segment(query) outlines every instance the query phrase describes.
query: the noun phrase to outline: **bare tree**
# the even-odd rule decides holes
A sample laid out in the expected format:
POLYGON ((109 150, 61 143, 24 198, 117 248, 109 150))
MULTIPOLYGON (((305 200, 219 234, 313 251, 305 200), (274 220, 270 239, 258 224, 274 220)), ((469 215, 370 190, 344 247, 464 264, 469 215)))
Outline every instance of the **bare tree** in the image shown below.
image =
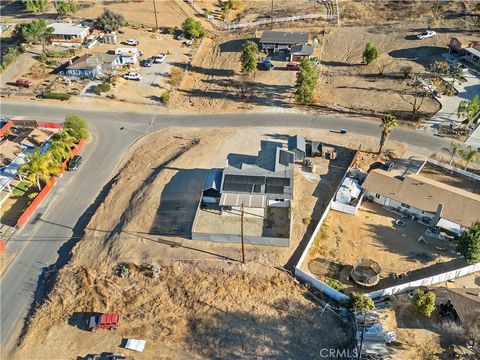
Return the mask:
POLYGON ((432 90, 428 87, 420 76, 415 74, 411 74, 407 82, 408 88, 404 93, 400 93, 400 97, 406 102, 412 106, 412 119, 415 119, 418 111, 421 107, 425 99, 432 96, 432 90))

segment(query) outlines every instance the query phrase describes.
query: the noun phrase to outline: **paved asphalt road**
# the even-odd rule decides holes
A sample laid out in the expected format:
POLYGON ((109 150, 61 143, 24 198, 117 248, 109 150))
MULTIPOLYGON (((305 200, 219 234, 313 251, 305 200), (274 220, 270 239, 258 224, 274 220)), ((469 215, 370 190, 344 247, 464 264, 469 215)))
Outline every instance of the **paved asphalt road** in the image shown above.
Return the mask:
MULTIPOLYGON (((0 308, 1 316, 0 330, 2 352, 17 337, 23 324, 22 320, 30 308, 32 301, 41 297, 42 286, 46 269, 53 264, 62 264, 62 260, 67 258, 73 236, 80 235, 95 206, 95 200, 114 173, 115 166, 132 144, 146 133, 170 126, 189 127, 246 127, 250 126, 273 127, 305 127, 331 129, 347 128, 351 133, 379 136, 380 131, 379 122, 330 115, 324 116, 293 114, 237 114, 215 115, 171 115, 156 113, 115 112, 72 107, 50 106, 36 104, 1 101, 0 115, 29 119, 61 121, 67 113, 75 112, 84 116, 89 122, 93 139, 85 148, 82 154, 85 160, 80 170, 74 173, 66 173, 56 186, 52 193, 33 218, 8 245, 14 252, 16 256, 0 280, 1 300, 0 308)), ((392 135, 393 139, 433 151, 439 150, 448 145, 449 141, 432 135, 404 128, 396 128, 392 135)))

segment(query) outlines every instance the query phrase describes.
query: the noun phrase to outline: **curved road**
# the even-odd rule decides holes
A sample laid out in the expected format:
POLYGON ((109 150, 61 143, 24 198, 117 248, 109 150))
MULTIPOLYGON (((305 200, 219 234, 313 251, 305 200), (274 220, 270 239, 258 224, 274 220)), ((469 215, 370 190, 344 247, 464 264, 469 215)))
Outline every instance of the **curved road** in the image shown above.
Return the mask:
MULTIPOLYGON (((172 126, 179 127, 298 127, 332 129, 346 128, 352 133, 376 136, 380 134, 379 122, 363 119, 355 119, 332 115, 321 115, 248 113, 217 115, 179 115, 156 113, 146 113, 99 110, 87 110, 81 107, 52 106, 26 103, 1 101, 0 115, 15 118, 61 121, 67 113, 75 112, 82 115, 88 120, 93 139, 85 148, 82 154, 85 160, 81 170, 75 173, 66 173, 29 223, 8 243, 9 253, 13 253, 14 258, 0 280, 1 301, 0 306, 0 331, 2 353, 0 358, 7 358, 7 350, 19 335, 25 316, 31 307, 32 302, 41 299, 45 275, 52 264, 62 264, 68 255, 75 238, 80 237, 84 228, 108 189, 106 186, 113 174, 116 166, 131 145, 142 136, 152 131, 172 126)), ((425 148, 426 153, 440 150, 444 147, 448 147, 450 141, 406 128, 396 128, 390 138, 416 147, 425 148)))

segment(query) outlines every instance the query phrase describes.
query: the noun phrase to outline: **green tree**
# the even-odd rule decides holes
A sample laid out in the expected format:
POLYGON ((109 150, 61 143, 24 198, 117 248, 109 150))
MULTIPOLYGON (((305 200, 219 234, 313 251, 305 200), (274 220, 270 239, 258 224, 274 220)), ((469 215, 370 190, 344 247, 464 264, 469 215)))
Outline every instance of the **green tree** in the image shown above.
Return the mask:
POLYGON ((300 65, 300 69, 297 75, 294 94, 297 102, 304 105, 311 104, 314 100, 315 92, 318 79, 317 69, 308 58, 303 58, 300 65))
POLYGON ((435 304, 436 296, 433 292, 429 291, 424 291, 420 289, 416 289, 412 298, 412 302, 416 307, 419 312, 428 317, 430 317, 432 313, 435 309, 435 304))
POLYGON ((50 152, 48 152, 44 155, 41 155, 40 151, 36 149, 36 151, 28 155, 27 162, 20 168, 20 172, 26 174, 29 181, 36 184, 38 189, 41 190, 42 189, 41 182, 45 183, 49 180, 51 176, 59 176, 59 166, 58 162, 54 159, 50 152))
POLYGON ((44 12, 47 10, 48 6, 48 0, 22 0, 22 3, 27 11, 29 12, 38 13, 44 12))
POLYGON ((449 159, 449 164, 452 164, 453 161, 455 156, 461 153, 462 146, 460 143, 453 141, 452 141, 448 149, 446 149, 449 153, 451 156, 450 161, 449 159))
POLYGON ((397 122, 395 116, 390 114, 386 114, 382 119, 382 123, 380 126, 382 129, 380 143, 378 154, 382 152, 383 148, 387 141, 393 128, 397 126, 397 122))
POLYGON ((366 311, 375 309, 375 306, 373 301, 368 295, 356 292, 352 292, 350 295, 349 306, 350 309, 360 311, 366 311))
POLYGON ((68 1, 64 0, 56 0, 54 3, 57 13, 62 16, 66 16, 70 14, 74 14, 77 10, 77 5, 75 1, 71 0, 68 1))
POLYGON ((368 42, 363 52, 362 57, 363 61, 366 62, 367 65, 380 56, 380 50, 373 44, 369 42, 368 42))
POLYGON ((480 100, 478 95, 474 96, 470 101, 465 100, 461 100, 458 107, 457 114, 458 118, 464 118, 467 122, 467 126, 470 125, 473 120, 475 116, 480 110, 480 100))
POLYGON ((19 25, 17 28, 17 32, 21 42, 31 44, 38 43, 42 43, 42 53, 46 52, 45 51, 45 46, 54 31, 53 27, 49 27, 44 19, 36 19, 31 22, 19 25))
POLYGON ((255 71, 257 64, 257 59, 259 50, 257 44, 252 41, 246 41, 242 46, 241 58, 242 68, 242 74, 247 75, 252 73, 255 71))
POLYGON ((464 166, 465 171, 467 169, 470 162, 474 162, 478 159, 479 150, 474 148, 471 146, 467 146, 467 147, 461 150, 460 154, 462 158, 465 162, 465 168, 464 166))
POLYGON ((59 166, 67 159, 71 157, 72 151, 69 145, 65 142, 60 139, 54 139, 56 140, 51 140, 51 145, 48 151, 49 151, 51 155, 55 161, 59 166))
POLYGON ((205 36, 205 31, 201 22, 196 20, 192 17, 188 17, 184 22, 182 25, 182 28, 185 34, 194 38, 200 38, 204 36, 205 36))
POLYGON ((461 78, 462 74, 462 69, 461 64, 457 62, 450 68, 449 75, 451 76, 452 80, 450 84, 450 87, 453 89, 455 82, 459 82, 461 78))
POLYGON ((457 250, 466 260, 470 264, 480 262, 480 220, 477 220, 467 229, 463 231, 458 239, 457 246, 457 250))
POLYGON ((106 32, 116 32, 122 27, 126 25, 126 22, 122 14, 106 9, 105 9, 102 15, 100 15, 97 19, 97 21, 102 27, 106 32))
POLYGON ((77 141, 83 139, 87 139, 89 135, 88 126, 87 122, 82 116, 75 114, 70 114, 65 117, 64 126, 64 130, 77 141))

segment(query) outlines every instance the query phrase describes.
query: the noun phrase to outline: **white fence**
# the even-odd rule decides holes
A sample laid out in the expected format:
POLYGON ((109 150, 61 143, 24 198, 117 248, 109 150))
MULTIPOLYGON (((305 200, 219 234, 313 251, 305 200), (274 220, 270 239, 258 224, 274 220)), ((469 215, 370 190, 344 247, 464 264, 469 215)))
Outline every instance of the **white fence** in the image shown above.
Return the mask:
POLYGON ((352 215, 356 215, 357 212, 360 207, 363 200, 364 194, 363 192, 361 196, 362 197, 360 197, 356 206, 345 204, 332 200, 331 205, 331 209, 334 210, 352 215))
MULTIPOLYGON (((325 210, 316 226, 316 227, 299 261, 295 267, 294 272, 295 276, 303 281, 310 283, 313 287, 322 292, 328 296, 340 302, 346 302, 350 299, 348 296, 334 289, 326 284, 322 281, 307 273, 300 269, 307 256, 309 251, 313 244, 323 223, 325 220, 330 210, 336 194, 349 172, 350 166, 346 171, 335 192, 325 210)), ((358 152, 357 151, 352 162, 353 163, 357 156, 358 152)))
POLYGON ((443 168, 449 171, 454 172, 467 177, 471 178, 475 180, 480 181, 480 176, 462 169, 437 161, 433 159, 429 159, 426 161, 435 165, 443 168))
POLYGON ((266 25, 274 23, 289 22, 303 20, 314 19, 318 19, 331 20, 338 19, 338 15, 314 14, 307 14, 309 15, 304 15, 287 17, 270 19, 266 19, 250 22, 230 24, 224 22, 219 24, 222 29, 227 30, 232 30, 241 28, 261 26, 262 25, 266 25))
MULTIPOLYGON (((264 19, 256 21, 250 22, 240 23, 236 23, 232 24, 218 21, 212 17, 208 17, 207 20, 214 26, 220 29, 225 30, 232 30, 236 29, 249 27, 253 27, 275 23, 288 22, 303 20, 313 19, 336 20, 338 25, 339 21, 339 15, 321 14, 306 14, 308 15, 303 15, 287 17, 268 19, 264 19)), ((200 14, 204 15, 205 11, 200 7, 196 4, 194 0, 188 0, 189 5, 200 14)), ((337 4, 337 14, 338 12, 338 2, 337 4)))
MULTIPOLYGON (((336 301, 345 303, 349 300, 348 296, 334 289, 315 277, 302 270, 301 267, 306 258, 321 227, 331 209, 338 210, 333 207, 341 205, 348 206, 334 201, 335 195, 348 173, 350 167, 348 168, 336 191, 325 210, 318 223, 301 257, 294 270, 294 275, 301 280, 309 283, 315 288, 336 301)), ((450 280, 480 271, 480 263, 476 263, 462 268, 450 271, 407 283, 367 293, 373 299, 388 295, 392 295, 397 293, 409 291, 421 286, 428 286, 450 280)), ((432 163, 446 168, 464 175, 478 179, 477 175, 440 163, 434 160, 427 160, 432 163)), ((360 205, 364 194, 362 194, 357 209, 360 205)), ((349 205, 350 209, 346 209, 353 211, 354 207, 349 205)))
POLYGON ((375 291, 367 294, 373 299, 388 295, 392 295, 397 293, 404 292, 408 291, 421 286, 427 286, 440 283, 446 281, 467 275, 476 272, 480 271, 480 263, 476 263, 465 267, 422 279, 399 285, 375 291))

